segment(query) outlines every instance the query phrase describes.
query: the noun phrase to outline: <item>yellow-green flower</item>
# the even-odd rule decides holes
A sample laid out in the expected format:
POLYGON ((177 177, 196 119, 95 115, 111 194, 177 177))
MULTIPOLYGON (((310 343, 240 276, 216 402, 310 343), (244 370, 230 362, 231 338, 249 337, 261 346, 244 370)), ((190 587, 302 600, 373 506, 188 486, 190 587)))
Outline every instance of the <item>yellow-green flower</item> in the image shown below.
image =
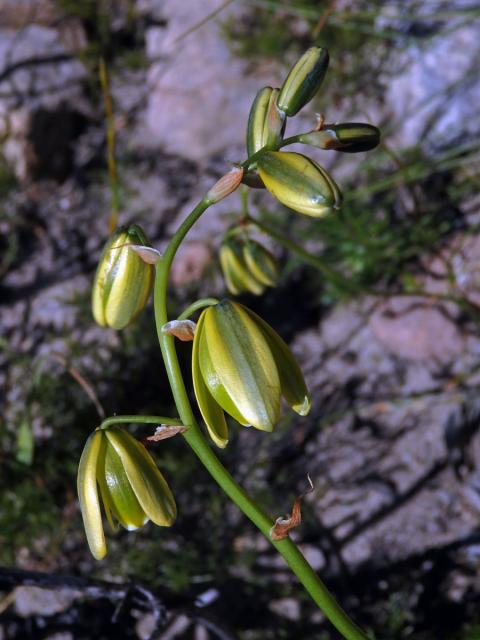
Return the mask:
POLYGON ((279 270, 278 262, 271 252, 262 245, 254 240, 242 238, 237 236, 224 241, 220 249, 220 262, 227 287, 232 294, 237 295, 243 292, 247 292, 257 295, 262 294, 266 287, 274 287, 277 281, 279 270))
POLYGON ((148 246, 146 238, 141 228, 136 224, 129 227, 122 227, 115 231, 108 240, 103 250, 95 276, 92 293, 92 309, 94 318, 99 325, 106 326, 116 329, 123 329, 136 318, 146 305, 152 289, 154 268, 152 264, 147 264, 129 245, 139 245, 148 246))
POLYGON ((143 445, 127 432, 117 427, 111 427, 105 430, 97 429, 88 439, 80 460, 77 481, 77 486, 81 511, 88 542, 92 555, 99 560, 106 556, 107 550, 102 521, 100 502, 101 498, 107 519, 114 529, 115 521, 128 530, 135 530, 150 520, 160 526, 171 526, 176 518, 176 506, 174 498, 164 478, 143 445))
POLYGON ((195 395, 210 436, 218 447, 225 447, 228 442, 228 429, 225 418, 224 411, 244 426, 250 425, 265 431, 272 431, 279 419, 281 396, 299 415, 305 415, 310 411, 311 400, 301 371, 289 348, 273 329, 252 311, 237 303, 225 300, 202 311, 198 322, 193 345, 192 370, 195 395))
POLYGON ((305 133, 298 136, 298 141, 304 144, 312 145, 325 150, 332 150, 350 153, 364 152, 375 148, 379 144, 381 135, 380 130, 375 126, 365 123, 342 123, 338 124, 324 124, 321 130, 305 133))
POLYGON ((257 94, 252 105, 248 119, 246 140, 247 154, 249 157, 261 149, 266 146, 270 148, 278 147, 282 139, 285 128, 286 118, 284 113, 277 108, 276 101, 280 90, 269 87, 264 87, 257 94))
POLYGON ((330 175, 318 164, 309 158, 298 153, 291 152, 265 151, 259 158, 257 164, 258 172, 266 187, 282 204, 298 212, 314 217, 322 217, 340 208, 342 197, 340 190, 330 175))
POLYGON ((290 71, 280 91, 277 101, 278 108, 285 112, 287 116, 293 116, 312 99, 319 89, 325 76, 329 62, 329 55, 327 49, 319 47, 312 47, 307 50, 295 64, 290 71))

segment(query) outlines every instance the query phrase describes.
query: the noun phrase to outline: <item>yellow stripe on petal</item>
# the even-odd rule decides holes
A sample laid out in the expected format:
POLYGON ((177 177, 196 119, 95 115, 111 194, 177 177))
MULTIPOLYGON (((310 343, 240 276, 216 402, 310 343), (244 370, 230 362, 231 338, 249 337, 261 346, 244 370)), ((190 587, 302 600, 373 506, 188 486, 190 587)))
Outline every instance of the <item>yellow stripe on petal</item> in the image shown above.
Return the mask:
POLYGON ((278 276, 278 264, 274 256, 261 244, 252 240, 250 240, 245 243, 243 250, 243 254, 245 262, 253 276, 261 283, 266 286, 275 286, 278 276))
POLYGON ((216 403, 226 412, 238 422, 244 426, 250 424, 240 412, 235 404, 235 400, 230 397, 222 383, 215 369, 210 352, 208 348, 208 344, 204 333, 201 333, 199 339, 198 358, 200 371, 205 385, 216 403))
POLYGON ((199 357, 199 346, 200 336, 203 326, 204 314, 203 312, 198 321, 193 344, 192 357, 192 374, 194 390, 198 405, 209 434, 213 441, 218 447, 223 448, 228 444, 228 428, 223 411, 211 394, 204 381, 200 370, 199 357))
POLYGON ((280 383, 276 366, 267 343, 258 328, 241 306, 229 301, 225 301, 206 310, 203 331, 216 375, 237 409, 247 422, 260 429, 271 431, 278 420, 280 408, 280 383))
POLYGON ((132 489, 120 458, 110 443, 111 442, 107 442, 105 454, 99 462, 98 473, 99 483, 106 513, 111 512, 122 526, 128 530, 134 530, 144 525, 148 520, 135 494, 132 489))
POLYGON ((250 271, 245 261, 241 247, 233 242, 229 244, 230 251, 227 255, 227 263, 229 266, 230 275, 234 281, 240 287, 241 291, 248 291, 256 295, 261 295, 265 288, 263 284, 257 280, 253 274, 250 271))
POLYGON ((266 151, 258 160, 257 167, 260 175, 267 189, 284 205, 298 212, 314 217, 322 217, 335 210, 340 208, 342 198, 340 190, 329 174, 322 167, 312 160, 300 154, 292 152, 280 152, 266 151))
POLYGON ((77 480, 77 487, 81 512, 88 543, 92 554, 97 560, 101 560, 106 555, 107 551, 103 528, 97 482, 97 469, 99 458, 105 446, 101 430, 96 430, 87 441, 80 459, 77 480))
POLYGON ((95 276, 92 293, 92 309, 95 320, 102 326, 107 326, 117 329, 122 329, 132 322, 146 305, 153 283, 153 266, 144 262, 140 256, 127 245, 134 244, 146 245, 147 241, 141 228, 134 224, 129 227, 117 229, 110 237, 103 250, 95 276))
POLYGON ((269 345, 278 370, 283 395, 292 409, 302 416, 307 415, 311 407, 311 398, 301 370, 290 349, 280 336, 261 318, 251 310, 243 307, 244 310, 261 329, 269 345))
POLYGON ((171 526, 175 520, 177 511, 174 498, 167 483, 146 449, 129 433, 118 428, 113 427, 106 431, 107 438, 120 458, 133 491, 146 515, 153 522, 160 526, 171 526))

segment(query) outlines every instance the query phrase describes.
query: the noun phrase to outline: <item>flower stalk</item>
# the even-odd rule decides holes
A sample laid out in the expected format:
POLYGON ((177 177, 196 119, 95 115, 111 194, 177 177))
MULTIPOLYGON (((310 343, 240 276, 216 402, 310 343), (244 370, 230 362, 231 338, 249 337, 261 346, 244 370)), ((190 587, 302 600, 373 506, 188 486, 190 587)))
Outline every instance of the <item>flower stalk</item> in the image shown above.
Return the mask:
POLYGON ((277 541, 272 540, 270 533, 274 519, 268 516, 235 480, 213 452, 197 423, 188 396, 175 348, 174 337, 162 333, 162 327, 168 322, 167 305, 167 289, 170 270, 175 255, 181 243, 190 229, 212 203, 205 196, 186 218, 172 238, 162 259, 156 266, 154 290, 154 308, 157 333, 168 377, 181 423, 189 428, 181 435, 213 478, 224 492, 263 534, 282 556, 317 605, 346 640, 368 640, 368 636, 351 620, 322 582, 293 541, 289 538, 277 541))

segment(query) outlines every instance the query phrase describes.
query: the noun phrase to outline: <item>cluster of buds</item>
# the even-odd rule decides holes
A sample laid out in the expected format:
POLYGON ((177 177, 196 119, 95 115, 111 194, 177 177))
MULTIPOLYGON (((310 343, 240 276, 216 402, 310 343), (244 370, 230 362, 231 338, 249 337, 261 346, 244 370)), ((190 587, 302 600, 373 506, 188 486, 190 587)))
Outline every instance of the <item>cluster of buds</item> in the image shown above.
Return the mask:
POLYGON ((222 270, 228 290, 234 295, 238 295, 244 292, 248 292, 257 295, 261 295, 267 287, 274 287, 277 283, 279 272, 279 265, 274 255, 260 243, 244 235, 236 234, 225 239, 220 248, 219 258, 222 270))
POLYGON ((249 159, 245 164, 247 170, 243 181, 250 186, 264 186, 284 205, 300 213, 315 217, 322 217, 340 208, 342 201, 342 196, 339 188, 331 176, 318 163, 299 153, 278 151, 282 146, 296 142, 317 147, 322 149, 349 152, 367 151, 378 145, 380 138, 380 131, 372 125, 361 123, 345 123, 324 125, 322 117, 314 130, 288 139, 283 139, 287 117, 293 117, 316 95, 325 77, 329 61, 328 50, 320 47, 312 47, 303 54, 290 71, 280 89, 264 88, 259 91, 251 107, 247 130, 247 151, 249 159))

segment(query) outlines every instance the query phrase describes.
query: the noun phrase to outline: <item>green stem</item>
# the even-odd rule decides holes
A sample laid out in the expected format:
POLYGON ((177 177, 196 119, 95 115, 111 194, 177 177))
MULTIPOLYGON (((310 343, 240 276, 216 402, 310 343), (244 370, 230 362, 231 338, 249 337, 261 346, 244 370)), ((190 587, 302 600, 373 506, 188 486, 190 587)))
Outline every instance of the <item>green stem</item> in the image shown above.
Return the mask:
POLYGON ((163 424, 176 426, 181 424, 181 420, 178 418, 172 418, 161 416, 123 415, 109 417, 101 422, 100 429, 105 429, 112 425, 121 424, 155 424, 159 425, 163 424))
POLYGON ((163 257, 156 267, 154 298, 155 319, 158 337, 172 391, 182 424, 189 427, 183 436, 207 470, 227 495, 259 529, 279 552, 319 607, 346 640, 368 640, 367 636, 350 619, 327 589, 293 542, 288 538, 274 542, 269 535, 273 521, 237 483, 213 452, 201 431, 195 419, 180 368, 173 338, 162 333, 161 328, 168 321, 166 292, 171 264, 177 250, 188 231, 210 204, 205 197, 184 221, 171 240, 163 257))
POLYGON ((200 309, 217 304, 219 301, 218 299, 211 297, 209 298, 200 299, 193 303, 188 307, 178 316, 177 320, 183 320, 187 319, 197 311, 200 309))
POLYGON ((342 289, 351 292, 356 292, 356 287, 352 282, 336 271, 331 268, 326 262, 317 256, 313 255, 291 240, 273 228, 258 219, 249 216, 249 221, 255 225, 260 230, 267 234, 279 244, 298 256, 304 262, 316 268, 327 277, 330 281, 334 283, 342 289))
MULTIPOLYGON (((320 258, 311 254, 276 230, 263 222, 249 215, 247 220, 255 225, 260 230, 267 234, 278 243, 294 253, 304 262, 316 268, 334 283, 342 289, 346 291, 354 293, 358 292, 358 288, 353 283, 338 272, 334 270, 320 258)), ((464 297, 446 293, 440 293, 430 292, 422 289, 403 291, 395 291, 391 293, 384 291, 379 291, 367 286, 362 286, 362 291, 366 294, 377 297, 384 298, 401 296, 408 297, 422 297, 430 299, 455 303, 478 321, 480 317, 480 307, 464 297)))

